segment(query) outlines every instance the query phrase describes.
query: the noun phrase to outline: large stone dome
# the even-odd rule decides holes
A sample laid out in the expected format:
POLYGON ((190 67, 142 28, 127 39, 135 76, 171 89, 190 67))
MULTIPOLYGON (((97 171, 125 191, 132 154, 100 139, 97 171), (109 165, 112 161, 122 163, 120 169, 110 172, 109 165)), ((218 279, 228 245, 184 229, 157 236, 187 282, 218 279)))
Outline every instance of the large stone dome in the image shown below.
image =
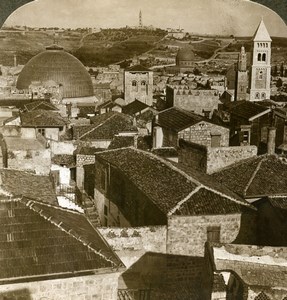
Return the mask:
POLYGON ((187 48, 183 48, 179 50, 177 54, 177 60, 180 61, 194 61, 195 59, 195 55, 193 51, 191 50, 193 49, 187 48))
POLYGON ((46 51, 40 53, 34 57, 25 65, 18 78, 16 86, 18 90, 23 90, 28 89, 32 82, 39 82, 43 83, 49 81, 53 81, 62 86, 63 92, 63 98, 76 98, 93 96, 93 87, 91 78, 84 66, 77 58, 63 50, 64 49, 57 45, 53 45, 46 48, 46 51))

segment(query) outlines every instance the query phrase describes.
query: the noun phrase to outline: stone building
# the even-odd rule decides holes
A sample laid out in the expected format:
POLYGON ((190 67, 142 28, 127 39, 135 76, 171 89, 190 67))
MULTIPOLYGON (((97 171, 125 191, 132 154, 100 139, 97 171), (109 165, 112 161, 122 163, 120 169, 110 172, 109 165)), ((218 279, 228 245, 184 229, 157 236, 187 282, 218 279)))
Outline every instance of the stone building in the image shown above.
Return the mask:
POLYGON ((245 50, 245 49, 242 45, 241 49, 241 53, 240 51, 237 67, 236 74, 235 96, 235 101, 246 100, 247 100, 248 80, 247 61, 247 56, 245 50))
POLYGON ((180 255, 203 256, 205 240, 219 241, 226 243, 234 241, 243 227, 241 217, 243 211, 253 211, 251 206, 226 188, 214 183, 212 179, 202 181, 200 176, 191 176, 177 168, 173 164, 150 153, 132 148, 123 148, 115 150, 110 150, 96 153, 94 192, 94 200, 100 216, 101 224, 105 226, 121 227, 166 226, 167 233, 166 252, 172 254, 180 255), (171 177, 173 184, 169 184, 171 177))
POLYGON ((271 41, 272 41, 264 23, 262 19, 255 33, 253 40, 253 50, 251 71, 250 80, 250 88, 249 92, 251 101, 255 101, 267 99, 270 99, 270 94, 271 72, 271 41))
POLYGON ((125 103, 128 104, 136 99, 150 106, 153 104, 153 72, 147 68, 140 65, 136 65, 129 68, 124 71, 124 95, 125 103))
POLYGON ((191 86, 183 86, 179 85, 175 86, 171 85, 167 85, 166 90, 166 99, 167 107, 173 107, 173 106, 205 116, 211 118, 213 111, 218 109, 218 105, 221 103, 219 99, 219 94, 218 90, 205 90, 195 89, 191 86))
POLYGON ((83 214, 73 212, 29 198, 19 196, 10 198, 6 197, 0 200, 2 232, 2 240, 0 245, 1 253, 0 265, 1 269, 0 282, 0 294, 3 299, 50 299, 59 300, 97 298, 113 300, 117 300, 118 278, 124 267, 119 258, 107 244, 97 230, 91 225, 83 214))
POLYGON ((260 153, 266 152, 266 148, 268 137, 268 128, 275 126, 276 130, 275 141, 275 146, 278 147, 284 143, 286 134, 286 128, 285 123, 286 115, 280 113, 270 107, 271 106, 262 105, 249 101, 241 101, 223 105, 219 112, 228 122, 230 130, 230 144, 234 146, 243 145, 254 145, 258 147, 260 153))
POLYGON ((238 57, 238 61, 235 66, 231 66, 227 72, 227 87, 232 90, 235 89, 235 100, 243 100, 258 101, 268 99, 270 99, 271 87, 271 43, 272 41, 264 23, 262 19, 257 29, 252 40, 253 44, 251 56, 247 53, 245 51, 244 47, 242 47, 238 57))
POLYGON ((102 148, 107 148, 113 139, 115 135, 121 134, 124 135, 135 135, 138 131, 137 127, 133 123, 133 118, 127 115, 118 112, 110 111, 110 112, 96 116, 91 118, 91 125, 78 125, 73 127, 73 140, 77 141, 79 144, 91 147, 102 148))
POLYGON ((16 85, 17 89, 29 94, 29 86, 34 82, 38 82, 43 85, 50 82, 59 86, 59 93, 55 99, 64 102, 94 102, 93 94, 94 96, 92 81, 88 72, 80 61, 69 53, 65 52, 63 48, 57 45, 53 45, 46 48, 46 50, 33 57, 24 67, 20 73, 16 85))
POLYGON ((153 124, 153 148, 169 147, 173 147, 177 148, 179 144, 179 139, 211 147, 225 147, 229 146, 229 128, 219 125, 204 117, 175 107, 172 107, 159 113, 155 117, 153 124))

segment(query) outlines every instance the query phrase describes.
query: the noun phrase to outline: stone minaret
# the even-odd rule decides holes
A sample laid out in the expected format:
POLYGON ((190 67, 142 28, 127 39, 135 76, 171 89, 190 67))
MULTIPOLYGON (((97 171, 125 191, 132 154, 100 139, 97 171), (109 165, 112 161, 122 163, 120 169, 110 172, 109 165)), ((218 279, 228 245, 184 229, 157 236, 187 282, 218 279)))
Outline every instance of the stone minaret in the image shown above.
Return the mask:
POLYGON ((142 12, 140 9, 139 16, 139 27, 142 27, 143 26, 142 19, 142 12))
POLYGON ((236 74, 235 95, 235 101, 246 100, 247 91, 248 87, 248 80, 247 63, 247 59, 245 49, 242 45, 240 54, 239 54, 237 67, 236 74))
POLYGON ((253 51, 251 72, 250 81, 250 101, 258 101, 266 99, 270 99, 270 92, 271 70, 271 43, 272 41, 264 23, 262 19, 253 38, 253 51))

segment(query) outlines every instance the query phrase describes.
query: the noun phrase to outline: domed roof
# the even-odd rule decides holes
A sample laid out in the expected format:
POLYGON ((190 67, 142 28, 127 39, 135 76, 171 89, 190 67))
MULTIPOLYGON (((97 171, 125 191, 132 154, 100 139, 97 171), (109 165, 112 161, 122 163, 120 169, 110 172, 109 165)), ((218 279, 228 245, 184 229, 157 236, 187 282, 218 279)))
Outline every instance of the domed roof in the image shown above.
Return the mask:
POLYGON ((32 81, 39 81, 43 83, 51 80, 62 86, 63 90, 63 98, 69 98, 88 97, 94 95, 92 81, 90 75, 83 65, 77 58, 63 50, 63 48, 57 45, 53 45, 46 48, 46 50, 33 57, 24 67, 19 75, 16 86, 19 90, 28 89, 32 81))
POLYGON ((195 55, 192 49, 190 48, 183 48, 179 50, 177 54, 177 60, 180 61, 194 61, 195 59, 195 55))

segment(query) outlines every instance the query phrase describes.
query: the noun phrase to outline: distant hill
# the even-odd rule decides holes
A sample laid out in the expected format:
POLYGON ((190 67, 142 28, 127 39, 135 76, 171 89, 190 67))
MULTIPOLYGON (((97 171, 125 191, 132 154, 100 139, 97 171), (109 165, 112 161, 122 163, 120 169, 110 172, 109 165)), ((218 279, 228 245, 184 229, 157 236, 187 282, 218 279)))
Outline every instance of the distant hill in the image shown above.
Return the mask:
POLYGON ((278 13, 279 15, 285 22, 287 25, 287 0, 252 0, 252 1, 266 6, 278 13))

